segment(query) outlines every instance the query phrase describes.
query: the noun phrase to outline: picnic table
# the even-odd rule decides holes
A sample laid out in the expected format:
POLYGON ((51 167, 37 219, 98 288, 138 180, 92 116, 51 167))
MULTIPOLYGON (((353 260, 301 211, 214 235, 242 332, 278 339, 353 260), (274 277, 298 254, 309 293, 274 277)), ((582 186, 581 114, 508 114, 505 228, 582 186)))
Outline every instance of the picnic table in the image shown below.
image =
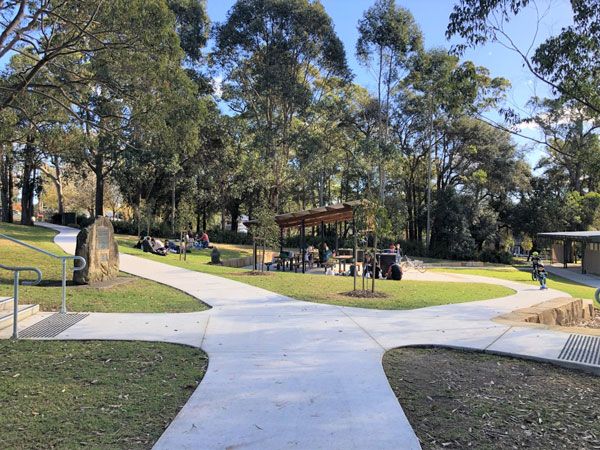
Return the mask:
POLYGON ((336 260, 338 261, 339 267, 339 272, 342 272, 342 263, 344 267, 344 273, 346 270, 346 262, 354 258, 353 257, 352 255, 335 255, 330 257, 332 258, 330 259, 336 260))

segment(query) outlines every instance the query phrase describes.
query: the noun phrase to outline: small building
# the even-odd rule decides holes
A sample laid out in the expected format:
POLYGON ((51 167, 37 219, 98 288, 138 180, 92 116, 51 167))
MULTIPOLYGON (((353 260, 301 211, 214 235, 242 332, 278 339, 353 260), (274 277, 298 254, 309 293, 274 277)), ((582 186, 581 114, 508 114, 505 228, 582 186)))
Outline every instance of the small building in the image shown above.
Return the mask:
POLYGON ((568 263, 573 262, 576 257, 573 243, 581 243, 581 268, 583 274, 591 274, 600 275, 600 231, 576 231, 574 232, 552 232, 538 233, 538 237, 551 240, 553 242, 552 247, 552 261, 562 263, 566 268, 568 263))

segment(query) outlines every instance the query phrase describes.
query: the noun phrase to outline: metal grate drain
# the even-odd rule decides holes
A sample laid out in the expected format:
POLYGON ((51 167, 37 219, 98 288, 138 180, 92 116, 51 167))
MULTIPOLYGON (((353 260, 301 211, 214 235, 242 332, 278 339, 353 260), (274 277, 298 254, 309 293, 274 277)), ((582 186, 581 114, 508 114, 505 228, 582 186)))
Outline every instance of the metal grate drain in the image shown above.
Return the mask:
POLYGON ((569 361, 593 365, 600 365, 600 337, 585 335, 571 334, 560 353, 558 357, 559 360, 569 361))
POLYGON ((51 338, 57 336, 89 315, 90 314, 84 314, 74 313, 72 314, 56 313, 19 332, 19 337, 24 338, 51 338))

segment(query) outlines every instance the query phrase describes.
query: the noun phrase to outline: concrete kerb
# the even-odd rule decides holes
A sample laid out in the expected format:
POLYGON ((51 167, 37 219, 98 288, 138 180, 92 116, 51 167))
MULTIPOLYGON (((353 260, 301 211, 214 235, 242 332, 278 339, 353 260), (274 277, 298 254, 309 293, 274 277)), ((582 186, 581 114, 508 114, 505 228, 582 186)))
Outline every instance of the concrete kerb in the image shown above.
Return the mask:
MULTIPOLYGON (((514 288, 515 294, 499 299, 403 311, 375 311, 302 302, 215 276, 188 271, 131 256, 124 271, 177 288, 213 306, 211 310, 198 313, 151 315, 119 315, 122 324, 115 323, 116 315, 93 314, 62 335, 69 339, 84 339, 94 331, 94 340, 103 333, 108 337, 132 335, 139 329, 143 339, 182 343, 202 348, 209 356, 209 366, 204 380, 157 443, 156 448, 220 448, 243 445, 250 448, 372 448, 376 449, 419 448, 419 443, 385 377, 381 360, 385 350, 397 347, 418 345, 447 347, 542 361, 595 372, 597 368, 558 361, 558 355, 569 335, 561 332, 500 326, 489 319, 503 312, 565 295, 557 290, 539 291, 528 285, 491 278, 452 274, 449 278, 458 281, 494 283, 514 288), (187 322, 186 335, 178 335, 164 325, 174 323, 181 327, 187 322), (200 327, 186 319, 192 316, 204 323, 200 327), (366 436, 361 433, 366 422, 371 432, 366 436), (353 427, 358 417, 363 418, 361 426, 353 427), (164 326, 153 328, 162 319, 164 326), (93 327, 98 320, 103 326, 93 327), (260 417, 260 430, 255 424, 260 417)), ((65 249, 70 248, 75 231, 52 226, 60 232, 55 241, 65 249)))

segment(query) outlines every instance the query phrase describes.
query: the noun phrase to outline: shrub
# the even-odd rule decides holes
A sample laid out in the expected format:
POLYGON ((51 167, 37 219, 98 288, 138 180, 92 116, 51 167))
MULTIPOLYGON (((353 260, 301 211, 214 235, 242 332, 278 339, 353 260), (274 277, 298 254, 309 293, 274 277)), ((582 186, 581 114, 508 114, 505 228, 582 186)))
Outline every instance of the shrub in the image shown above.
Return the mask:
POLYGON ((484 249, 479 253, 478 258, 480 261, 498 264, 512 264, 513 260, 512 253, 505 251, 500 251, 492 249, 484 249))
POLYGON ((241 245, 252 245, 253 241, 251 233, 239 233, 235 231, 227 230, 216 229, 212 229, 207 232, 211 241, 214 242, 230 244, 241 245))

